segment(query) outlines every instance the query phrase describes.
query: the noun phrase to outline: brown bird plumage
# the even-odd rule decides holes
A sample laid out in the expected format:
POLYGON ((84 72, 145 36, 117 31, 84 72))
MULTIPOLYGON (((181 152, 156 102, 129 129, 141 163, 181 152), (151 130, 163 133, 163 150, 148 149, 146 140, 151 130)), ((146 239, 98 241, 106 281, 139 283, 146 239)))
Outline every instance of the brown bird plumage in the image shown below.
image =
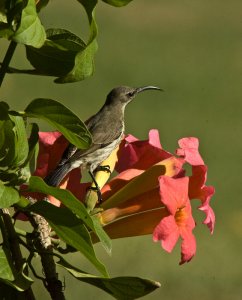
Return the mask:
POLYGON ((61 160, 54 171, 51 172, 45 179, 46 183, 52 186, 58 186, 66 175, 72 170, 79 167, 85 167, 94 179, 93 173, 97 168, 111 153, 118 145, 121 141, 125 129, 124 122, 124 111, 127 104, 139 93, 143 91, 152 89, 161 90, 160 88, 152 86, 147 86, 138 88, 134 88, 123 86, 113 89, 108 95, 105 103, 97 113, 88 119, 85 123, 92 136, 92 146, 88 149, 79 149, 70 143, 66 149, 61 160))

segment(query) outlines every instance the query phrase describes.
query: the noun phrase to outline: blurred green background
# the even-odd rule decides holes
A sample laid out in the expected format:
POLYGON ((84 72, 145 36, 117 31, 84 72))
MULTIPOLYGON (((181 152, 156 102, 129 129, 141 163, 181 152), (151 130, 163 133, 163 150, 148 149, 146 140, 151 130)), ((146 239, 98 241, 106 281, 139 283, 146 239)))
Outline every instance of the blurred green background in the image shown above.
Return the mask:
MULTIPOLYGON (((60 85, 54 84, 52 78, 36 77, 21 75, 7 75, 1 90, 1 99, 8 102, 13 109, 23 109, 30 100, 39 97, 46 97, 58 100, 73 110, 84 120, 99 109, 110 89, 119 85, 139 86, 152 84, 162 87, 166 93, 146 92, 138 97, 126 110, 126 132, 146 140, 150 128, 158 128, 162 145, 167 150, 173 152, 177 146, 177 140, 182 137, 195 136, 200 139, 200 151, 209 168, 208 175, 208 184, 215 185, 216 193, 211 202, 216 214, 216 225, 214 234, 210 236, 208 229, 201 223, 204 217, 203 213, 195 211, 197 226, 194 232, 197 240, 197 254, 191 262, 182 266, 178 265, 180 257, 180 243, 172 254, 167 254, 158 244, 154 244, 150 236, 113 241, 113 254, 110 258, 98 244, 96 247, 98 255, 107 265, 112 276, 127 275, 135 275, 156 280, 161 282, 161 288, 144 298, 149 299, 176 299, 185 300, 196 299, 211 300, 217 297, 221 300, 242 300, 242 181, 241 177, 242 155, 242 98, 242 58, 242 2, 237 0, 191 0, 177 1, 134 0, 127 7, 116 9, 100 1, 96 12, 99 29, 99 49, 96 56, 96 71, 92 78, 79 83, 60 85)), ((59 27, 71 30, 78 35, 87 38, 88 34, 87 19, 78 1, 50 1, 41 14, 41 19, 45 27, 59 27)), ((114 299, 102 291, 72 279, 68 274, 60 270, 60 280, 65 278, 67 299, 75 300, 80 299, 114 299)), ((24 57, 24 47, 19 46, 10 65, 21 68, 30 67, 24 57)), ((74 254, 69 257, 69 261, 73 262, 83 270, 93 271, 92 267, 79 255, 74 254)), ((1 61, 8 44, 1 41, 1 61)), ((39 291, 42 284, 34 284, 34 290, 39 291)), ((37 299, 44 299, 42 291, 37 299)), ((43 130, 48 128, 43 124, 43 130)))

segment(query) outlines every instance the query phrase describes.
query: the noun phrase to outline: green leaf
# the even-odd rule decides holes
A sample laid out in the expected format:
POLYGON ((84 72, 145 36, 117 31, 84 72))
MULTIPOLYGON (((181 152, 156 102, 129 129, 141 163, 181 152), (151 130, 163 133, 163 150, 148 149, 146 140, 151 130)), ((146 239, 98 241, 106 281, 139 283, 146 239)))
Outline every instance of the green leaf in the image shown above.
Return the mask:
POLYGON ((21 291, 21 292, 26 290, 32 285, 33 281, 30 277, 26 275, 25 269, 27 265, 28 264, 24 263, 21 269, 15 276, 15 280, 13 282, 11 281, 7 282, 10 286, 14 287, 16 290, 21 291))
POLYGON ((18 202, 20 198, 18 191, 11 187, 5 186, 0 180, 0 209, 9 207, 14 204, 18 202))
POLYGON ((67 207, 81 219, 86 225, 87 226, 92 229, 94 228, 92 219, 88 213, 85 207, 72 193, 67 190, 54 187, 47 185, 41 178, 36 176, 32 176, 29 181, 28 191, 31 192, 36 192, 43 193, 49 195, 51 195, 58 199, 67 207))
POLYGON ((90 236, 84 224, 67 208, 58 208, 51 204, 45 201, 39 201, 33 205, 28 208, 28 210, 43 216, 49 223, 58 236, 69 245, 73 247, 82 253, 104 276, 108 276, 105 266, 98 260, 95 254, 91 241, 90 236))
POLYGON ((15 137, 13 129, 14 125, 12 121, 9 119, 1 121, 0 122, 1 142, 0 157, 0 167, 7 169, 11 166, 14 160, 15 156, 15 137))
POLYGON ((5 122, 6 120, 10 120, 8 113, 9 106, 8 105, 6 102, 0 102, 0 162, 2 159, 2 153, 1 149, 4 145, 5 139, 5 129, 4 131, 5 122))
POLYGON ((13 36, 13 40, 18 43, 20 43, 38 48, 39 48, 43 45, 46 38, 45 30, 43 26, 42 26, 37 14, 35 0, 28 0, 26 6, 22 11, 20 26, 13 36))
POLYGON ((26 46, 26 53, 27 57, 30 62, 38 72, 42 75, 55 76, 59 77, 64 76, 71 71, 74 66, 75 62, 75 58, 78 52, 84 50, 86 47, 86 45, 80 38, 69 31, 62 29, 49 29, 46 31, 47 39, 44 45, 39 49, 31 47, 26 46))
POLYGON ((160 287, 160 283, 152 280, 144 279, 137 277, 133 277, 129 276, 125 277, 107 278, 99 277, 86 273, 71 265, 63 259, 62 259, 56 264, 64 268, 73 276, 79 280, 95 286, 103 290, 113 296, 114 298, 119 299, 131 300, 139 298, 148 294, 152 292, 156 289, 160 287))
POLYGON ((3 279, 12 281, 14 280, 14 276, 12 270, 10 266, 6 255, 4 250, 1 247, 0 252, 0 278, 3 279))
POLYGON ((94 71, 94 55, 97 50, 97 43, 96 39, 97 33, 97 26, 94 15, 94 9, 97 3, 97 0, 78 0, 84 7, 88 17, 90 27, 90 31, 89 38, 86 48, 77 53, 75 59, 75 64, 72 70, 65 76, 59 78, 54 82, 60 83, 64 83, 77 81, 82 80, 92 75, 94 71))
POLYGON ((13 29, 12 31, 11 20, 9 20, 9 12, 10 11, 6 10, 6 1, 0 1, 0 37, 9 38, 14 34, 14 33, 13 29), (8 17, 7 15, 8 13, 8 17))
POLYGON ((101 0, 104 2, 109 4, 113 6, 120 7, 124 6, 131 2, 133 0, 101 0))
POLYGON ((27 208, 27 205, 28 207, 31 203, 30 200, 24 197, 25 196, 20 196, 20 198, 17 204, 16 205, 18 208, 23 209, 27 208))
POLYGON ((93 74, 94 70, 94 55, 97 49, 97 43, 96 39, 97 33, 97 25, 94 16, 94 9, 97 3, 97 0, 78 0, 84 6, 89 20, 90 30, 89 39, 87 44, 78 37, 67 30, 59 29, 49 29, 47 32, 47 39, 44 45, 39 49, 34 49, 31 47, 26 47, 26 51, 27 57, 31 64, 34 66, 35 70, 33 70, 34 74, 53 76, 57 76, 56 83, 65 83, 83 80, 93 74))
POLYGON ((24 183, 28 182, 29 179, 31 174, 30 173, 29 167, 27 164, 27 166, 15 169, 10 169, 3 171, 4 170, 0 170, 0 179, 5 185, 10 186, 18 186, 24 183))
POLYGON ((77 52, 85 48, 86 46, 85 42, 80 38, 76 35, 69 31, 65 29, 55 28, 51 28, 46 30, 46 32, 48 40, 47 42, 52 42, 55 46, 57 48, 60 50, 64 51, 77 52))
POLYGON ((15 138, 15 148, 14 146, 15 153, 14 162, 13 160, 14 167, 18 167, 24 164, 28 156, 29 149, 27 135, 24 121, 22 117, 10 115, 11 120, 14 124, 13 130, 15 138))
POLYGON ((30 117, 39 118, 45 120, 51 124, 55 128, 59 131, 74 145, 78 148, 84 149, 89 147, 91 143, 91 137, 84 123, 72 112, 66 107, 62 104, 54 100, 49 99, 39 98, 40 99, 35 99, 29 104, 25 110, 25 116, 30 117))
POLYGON ((0 22, 0 38, 4 38, 8 39, 14 34, 13 30, 9 27, 9 25, 3 22, 0 22))
POLYGON ((67 207, 81 219, 85 224, 88 227, 97 235, 105 250, 110 254, 112 248, 111 241, 101 226, 99 220, 95 217, 91 218, 82 202, 79 201, 72 193, 67 190, 61 189, 54 187, 49 186, 39 177, 33 176, 30 178, 28 191, 44 193, 45 194, 51 195, 58 199, 67 207))
POLYGON ((33 280, 29 277, 21 270, 21 272, 17 273, 15 276, 15 280, 13 281, 6 280, 2 280, 4 283, 15 289, 20 292, 22 292, 28 289, 29 289, 33 282, 33 280))
POLYGON ((94 55, 97 49, 97 45, 96 40, 92 40, 94 41, 88 45, 83 51, 81 51, 76 55, 75 60, 75 64, 73 68, 66 76, 59 78, 54 81, 57 83, 65 83, 79 81, 83 80, 93 75, 94 69, 94 55))
POLYGON ((9 107, 9 105, 5 102, 4 101, 0 101, 0 120, 4 120, 9 119, 8 113, 9 107))
POLYGON ((33 282, 33 280, 24 273, 24 270, 26 266, 26 263, 24 264, 19 272, 17 272, 9 261, 7 257, 6 252, 2 247, 0 250, 0 281, 14 288, 19 291, 23 291, 29 288, 33 282))
POLYGON ((31 129, 30 135, 28 140, 29 146, 29 150, 28 157, 25 163, 29 163, 29 166, 32 174, 35 170, 37 165, 37 160, 39 149, 39 142, 38 144, 39 138, 39 134, 38 136, 39 129, 38 125, 36 123, 32 123, 31 125, 30 123, 30 131, 31 129))
MULTIPOLYGON (((28 156, 29 148, 25 125, 24 121, 22 116, 15 116, 13 111, 6 117, 2 112, 0 118, 0 172, 0 180, 1 180, 8 185, 11 184, 12 186, 19 185, 29 180, 30 174, 29 167, 24 165, 26 161, 28 156)), ((1 104, 2 108, 6 110, 9 108, 2 103, 1 104)))
POLYGON ((92 218, 94 226, 94 231, 98 237, 102 245, 109 255, 112 251, 112 244, 111 240, 107 234, 104 230, 101 224, 100 223, 99 219, 94 215, 92 218))

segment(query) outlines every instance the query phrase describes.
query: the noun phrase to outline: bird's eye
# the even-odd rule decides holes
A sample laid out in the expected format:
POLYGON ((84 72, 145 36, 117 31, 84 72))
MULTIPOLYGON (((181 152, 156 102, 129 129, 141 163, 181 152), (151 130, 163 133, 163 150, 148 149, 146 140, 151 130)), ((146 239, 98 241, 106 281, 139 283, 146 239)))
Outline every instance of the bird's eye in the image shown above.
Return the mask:
POLYGON ((128 97, 132 97, 134 94, 134 92, 128 92, 127 95, 128 97))

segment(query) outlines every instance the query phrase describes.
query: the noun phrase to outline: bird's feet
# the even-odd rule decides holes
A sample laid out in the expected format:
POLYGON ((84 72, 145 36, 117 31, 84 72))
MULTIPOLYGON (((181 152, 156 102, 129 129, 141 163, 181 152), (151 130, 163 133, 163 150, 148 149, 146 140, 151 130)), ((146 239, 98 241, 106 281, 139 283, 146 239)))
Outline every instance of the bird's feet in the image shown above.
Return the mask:
POLYGON ((97 186, 93 187, 95 186, 91 186, 87 188, 87 191, 95 191, 97 193, 98 199, 97 203, 99 203, 99 205, 102 201, 102 197, 101 192, 99 187, 97 186))
POLYGON ((110 166, 108 165, 102 165, 104 166, 101 165, 97 167, 94 171, 94 173, 97 173, 99 171, 103 171, 108 173, 111 174, 110 166))

